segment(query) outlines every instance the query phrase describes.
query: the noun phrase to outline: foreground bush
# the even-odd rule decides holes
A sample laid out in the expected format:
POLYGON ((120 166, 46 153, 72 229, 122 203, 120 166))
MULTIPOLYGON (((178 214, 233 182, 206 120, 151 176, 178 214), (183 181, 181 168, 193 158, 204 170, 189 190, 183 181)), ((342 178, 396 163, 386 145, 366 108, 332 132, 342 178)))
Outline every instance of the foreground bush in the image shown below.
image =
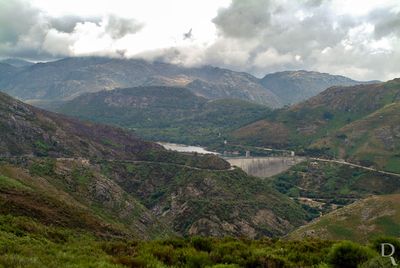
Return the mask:
POLYGON ((187 267, 193 268, 212 267, 223 268, 256 267, 283 268, 287 267, 350 268, 354 267, 365 268, 373 268, 390 267, 389 259, 380 257, 377 251, 381 242, 389 242, 399 247, 399 240, 392 238, 382 238, 374 240, 369 247, 346 241, 342 242, 335 242, 312 239, 294 241, 271 239, 252 240, 246 239, 198 237, 186 238, 173 238, 149 241, 136 241, 120 239, 108 240, 75 230, 58 227, 45 226, 27 217, 0 216, 0 268, 27 267, 31 268, 54 267, 76 267, 187 267))
POLYGON ((366 262, 372 258, 376 255, 373 251, 368 248, 354 243, 349 241, 344 241, 334 245, 331 250, 328 256, 328 260, 331 265, 335 268, 356 268, 360 265, 366 262))

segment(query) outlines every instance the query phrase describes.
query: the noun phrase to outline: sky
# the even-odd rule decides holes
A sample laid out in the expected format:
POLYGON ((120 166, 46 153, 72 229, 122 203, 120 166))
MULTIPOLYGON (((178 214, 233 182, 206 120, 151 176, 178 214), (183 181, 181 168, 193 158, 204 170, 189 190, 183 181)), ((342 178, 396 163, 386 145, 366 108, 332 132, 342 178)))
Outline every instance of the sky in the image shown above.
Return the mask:
POLYGON ((122 58, 141 58, 152 61, 156 60, 189 66, 210 65, 248 72, 258 77, 276 71, 304 69, 343 75, 360 80, 388 80, 400 76, 400 0, 201 0, 67 0, 0 0, 0 58, 21 58, 36 61, 44 61, 73 56, 102 56, 122 58))

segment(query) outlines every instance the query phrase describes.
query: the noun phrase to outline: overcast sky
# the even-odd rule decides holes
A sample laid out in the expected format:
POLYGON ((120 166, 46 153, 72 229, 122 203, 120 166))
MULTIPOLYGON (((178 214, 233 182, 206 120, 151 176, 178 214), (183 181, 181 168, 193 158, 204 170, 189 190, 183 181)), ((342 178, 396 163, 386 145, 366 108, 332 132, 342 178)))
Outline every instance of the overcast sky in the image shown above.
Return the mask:
POLYGON ((46 60, 70 56, 95 55, 160 60, 192 66, 207 64, 248 72, 258 76, 275 71, 305 69, 344 75, 361 80, 379 79, 384 80, 400 77, 400 0, 201 0, 94 0, 0 0, 0 58, 17 57, 35 60, 46 60))

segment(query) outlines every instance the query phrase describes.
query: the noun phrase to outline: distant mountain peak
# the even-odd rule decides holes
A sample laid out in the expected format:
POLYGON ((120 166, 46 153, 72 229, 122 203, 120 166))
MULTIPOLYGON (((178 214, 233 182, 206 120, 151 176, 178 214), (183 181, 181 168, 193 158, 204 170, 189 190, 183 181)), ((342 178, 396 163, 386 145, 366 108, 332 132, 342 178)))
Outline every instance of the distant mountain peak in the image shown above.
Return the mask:
POLYGON ((366 82, 356 81, 344 76, 338 75, 332 75, 328 73, 323 73, 315 71, 299 70, 294 71, 285 71, 268 74, 261 79, 261 84, 266 88, 267 88, 280 98, 283 104, 292 104, 300 102, 316 95, 326 89, 333 86, 350 86, 360 84, 369 83, 371 82, 366 82))

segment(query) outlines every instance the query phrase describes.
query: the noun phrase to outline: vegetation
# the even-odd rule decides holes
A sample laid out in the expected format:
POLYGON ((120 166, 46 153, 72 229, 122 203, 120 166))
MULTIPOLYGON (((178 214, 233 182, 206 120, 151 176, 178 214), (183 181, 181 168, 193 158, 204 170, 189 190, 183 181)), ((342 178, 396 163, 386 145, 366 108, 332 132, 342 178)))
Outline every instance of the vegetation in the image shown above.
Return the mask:
POLYGON ((18 217, 7 215, 0 215, 0 267, 27 267, 31 268, 54 267, 216 267, 350 267, 366 267, 388 267, 386 266, 371 266, 372 263, 387 263, 387 259, 379 257, 379 243, 384 242, 396 243, 396 238, 382 238, 373 241, 365 246, 346 241, 336 242, 312 239, 298 241, 263 239, 255 240, 228 238, 193 237, 187 238, 171 238, 151 241, 124 239, 104 239, 83 231, 73 231, 65 227, 47 226, 27 217, 18 217))
POLYGON ((289 235, 290 238, 297 239, 308 237, 317 237, 323 239, 331 239, 336 240, 347 239, 360 242, 364 242, 375 239, 380 236, 389 236, 400 237, 400 194, 392 194, 390 195, 383 195, 373 196, 363 199, 327 214, 320 217, 316 220, 296 230, 289 235))
POLYGON ((267 115, 271 110, 265 106, 236 99, 224 99, 211 101, 195 95, 187 89, 170 87, 140 87, 136 88, 120 89, 110 91, 83 95, 63 105, 57 111, 91 121, 110 124, 131 129, 146 139, 158 141, 165 141, 188 144, 216 145, 222 144, 227 134, 234 129, 255 121, 267 115))
POLYGON ((373 195, 382 195, 396 193, 400 192, 400 178, 398 177, 340 164, 314 161, 309 161, 298 164, 289 170, 270 179, 275 189, 282 193, 290 196, 302 204, 308 210, 316 216, 327 213, 333 209, 352 203, 357 200, 373 195))
POLYGON ((385 83, 347 87, 331 87, 320 94, 302 103, 289 107, 273 111, 261 120, 255 122, 233 131, 229 137, 237 142, 253 145, 277 148, 290 148, 300 154, 330 158, 340 158, 355 162, 371 165, 388 171, 399 172, 400 160, 398 156, 400 152, 399 139, 399 101, 400 79, 395 79, 385 83))

